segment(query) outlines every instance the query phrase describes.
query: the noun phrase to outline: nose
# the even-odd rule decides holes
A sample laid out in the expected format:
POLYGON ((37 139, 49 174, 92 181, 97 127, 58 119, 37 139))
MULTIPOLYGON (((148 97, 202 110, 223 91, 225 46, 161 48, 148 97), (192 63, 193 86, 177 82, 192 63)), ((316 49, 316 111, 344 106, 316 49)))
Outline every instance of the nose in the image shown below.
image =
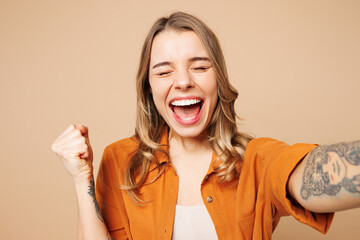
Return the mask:
POLYGON ((188 71, 178 71, 175 77, 174 81, 174 85, 175 89, 184 90, 189 89, 194 87, 195 85, 188 71))

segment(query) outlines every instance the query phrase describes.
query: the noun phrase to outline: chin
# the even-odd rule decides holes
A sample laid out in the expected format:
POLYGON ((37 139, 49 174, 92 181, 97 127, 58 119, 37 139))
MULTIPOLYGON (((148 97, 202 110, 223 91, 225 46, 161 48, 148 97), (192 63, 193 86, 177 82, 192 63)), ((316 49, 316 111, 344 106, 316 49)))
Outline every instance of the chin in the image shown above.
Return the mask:
POLYGON ((175 126, 169 125, 170 130, 180 137, 185 138, 195 138, 199 137, 204 133, 205 129, 205 127, 199 126, 190 126, 192 127, 186 126, 175 126))

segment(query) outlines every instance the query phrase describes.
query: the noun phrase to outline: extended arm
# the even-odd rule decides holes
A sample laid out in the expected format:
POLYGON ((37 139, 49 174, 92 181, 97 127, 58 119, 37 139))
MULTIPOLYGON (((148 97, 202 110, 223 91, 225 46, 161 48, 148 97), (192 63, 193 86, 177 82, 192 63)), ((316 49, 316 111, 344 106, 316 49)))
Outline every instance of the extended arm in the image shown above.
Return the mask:
POLYGON ((352 142, 318 146, 309 153, 304 159, 295 169, 289 179, 287 188, 291 196, 305 208, 315 212, 333 212, 358 207, 360 206, 360 140, 352 142))
POLYGON ((83 240, 89 240, 93 239, 100 240, 109 240, 110 238, 108 231, 105 224, 95 197, 95 186, 93 176, 92 159, 93 159, 91 147, 89 141, 87 128, 82 125, 71 125, 56 139, 52 146, 53 151, 57 154, 62 161, 66 169, 72 178, 75 188, 78 205, 78 239, 83 240))

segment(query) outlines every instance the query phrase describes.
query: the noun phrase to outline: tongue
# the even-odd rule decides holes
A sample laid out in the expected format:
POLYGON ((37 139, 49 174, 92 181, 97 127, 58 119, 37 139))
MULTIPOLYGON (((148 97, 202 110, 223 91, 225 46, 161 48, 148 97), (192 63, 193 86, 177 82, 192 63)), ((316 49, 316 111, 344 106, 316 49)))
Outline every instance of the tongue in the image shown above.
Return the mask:
POLYGON ((173 109, 174 113, 179 117, 183 119, 186 119, 194 117, 199 113, 200 109, 200 103, 196 104, 195 104, 187 106, 174 106, 173 109))

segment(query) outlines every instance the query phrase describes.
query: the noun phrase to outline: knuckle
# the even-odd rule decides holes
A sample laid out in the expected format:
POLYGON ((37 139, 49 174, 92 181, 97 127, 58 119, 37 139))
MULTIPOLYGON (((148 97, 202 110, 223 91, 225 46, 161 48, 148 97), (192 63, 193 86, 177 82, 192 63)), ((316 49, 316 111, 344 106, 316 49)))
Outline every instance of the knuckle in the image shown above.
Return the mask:
POLYGON ((65 154, 61 152, 60 152, 56 154, 58 155, 58 156, 63 159, 65 158, 65 154))
POLYGON ((55 152, 56 152, 56 147, 54 142, 51 146, 52 151, 55 152))
POLYGON ((55 153, 61 158, 63 158, 65 154, 63 150, 61 149, 57 149, 55 153))
POLYGON ((82 136, 81 133, 79 129, 75 129, 75 136, 77 137, 82 136))
POLYGON ((74 152, 70 153, 68 153, 66 154, 66 158, 69 160, 76 158, 78 154, 74 152))

